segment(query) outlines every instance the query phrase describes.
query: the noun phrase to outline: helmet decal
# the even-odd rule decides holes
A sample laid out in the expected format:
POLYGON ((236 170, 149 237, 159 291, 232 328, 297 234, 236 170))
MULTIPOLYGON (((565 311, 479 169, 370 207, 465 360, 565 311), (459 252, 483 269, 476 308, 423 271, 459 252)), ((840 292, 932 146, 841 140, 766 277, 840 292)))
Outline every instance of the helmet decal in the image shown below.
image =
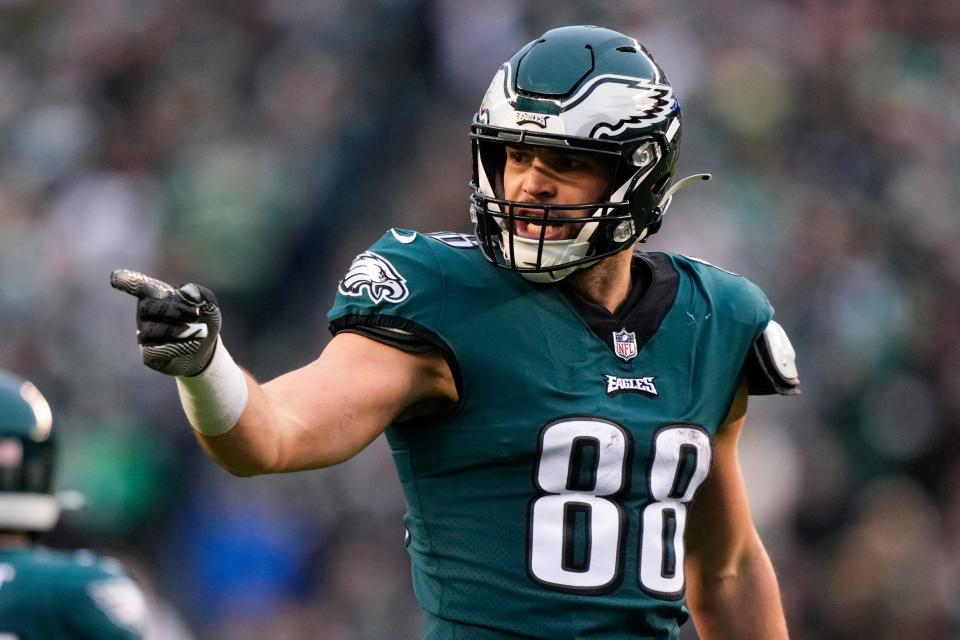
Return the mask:
POLYGON ((528 124, 557 133, 588 138, 615 137, 630 128, 645 128, 662 122, 679 108, 672 87, 659 81, 612 74, 599 75, 589 80, 572 96, 559 102, 558 117, 548 124, 549 115, 516 109, 517 95, 511 86, 512 66, 509 62, 501 66, 487 91, 479 109, 478 120, 484 124, 524 128, 528 124), (612 113, 619 117, 610 122, 612 113))
POLYGON ((534 124, 542 128, 546 128, 547 126, 546 120, 549 116, 544 114, 519 111, 515 111, 515 117, 517 125, 528 123, 534 124))
POLYGON ((644 128, 664 121, 676 107, 676 100, 669 85, 659 84, 646 80, 620 76, 608 75, 597 77, 587 84, 571 99, 562 103, 561 109, 569 134, 595 138, 618 135, 629 128, 644 128), (622 114, 616 122, 603 121, 605 114, 622 114), (582 131, 589 126, 593 127, 587 132, 582 131))
POLYGON ((28 381, 24 381, 20 388, 20 395, 30 406, 34 414, 36 421, 32 436, 37 442, 45 440, 50 436, 52 425, 52 412, 47 402, 44 397, 34 385, 28 381))

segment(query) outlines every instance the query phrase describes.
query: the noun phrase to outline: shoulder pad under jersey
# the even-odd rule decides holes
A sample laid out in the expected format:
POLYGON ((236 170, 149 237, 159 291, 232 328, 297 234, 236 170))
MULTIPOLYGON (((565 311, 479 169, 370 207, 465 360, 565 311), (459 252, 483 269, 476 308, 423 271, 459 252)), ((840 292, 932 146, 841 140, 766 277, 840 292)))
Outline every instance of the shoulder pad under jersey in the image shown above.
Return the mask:
POLYGON ((795 351, 786 333, 780 324, 771 320, 752 346, 745 364, 745 372, 750 393, 754 395, 800 395, 800 383, 796 362, 795 351))

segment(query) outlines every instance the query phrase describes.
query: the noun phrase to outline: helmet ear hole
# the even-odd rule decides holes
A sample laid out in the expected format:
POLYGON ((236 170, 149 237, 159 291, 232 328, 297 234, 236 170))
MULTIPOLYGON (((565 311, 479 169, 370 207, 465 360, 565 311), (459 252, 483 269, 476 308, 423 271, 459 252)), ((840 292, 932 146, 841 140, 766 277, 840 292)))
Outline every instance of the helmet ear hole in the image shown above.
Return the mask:
POLYGON ((622 244, 626 242, 632 237, 634 236, 636 228, 633 220, 624 220, 615 225, 610 225, 607 232, 610 240, 611 241, 616 244, 622 244))

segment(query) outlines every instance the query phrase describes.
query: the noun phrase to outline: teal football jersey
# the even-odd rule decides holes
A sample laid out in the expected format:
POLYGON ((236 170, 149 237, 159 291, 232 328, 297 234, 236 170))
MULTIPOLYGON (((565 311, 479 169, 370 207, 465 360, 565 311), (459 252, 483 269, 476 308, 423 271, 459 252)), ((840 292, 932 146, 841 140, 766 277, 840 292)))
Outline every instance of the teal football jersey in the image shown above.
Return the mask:
POLYGON ((146 622, 147 609, 141 590, 122 570, 116 562, 85 551, 67 553, 54 551, 41 547, 0 550, 0 640, 139 640, 146 622))
POLYGON ((434 344, 446 354, 461 396, 455 409, 442 417, 391 425, 386 432, 407 501, 406 525, 416 596, 429 615, 428 639, 585 638, 675 638, 688 614, 684 603, 683 538, 688 506, 711 468, 713 435, 728 413, 748 351, 773 315, 762 291, 744 278, 691 258, 663 253, 636 253, 635 266, 647 270, 650 286, 619 316, 594 308, 563 286, 536 284, 486 263, 472 236, 392 230, 354 261, 341 283, 329 318, 333 332, 364 327, 398 330, 434 344))

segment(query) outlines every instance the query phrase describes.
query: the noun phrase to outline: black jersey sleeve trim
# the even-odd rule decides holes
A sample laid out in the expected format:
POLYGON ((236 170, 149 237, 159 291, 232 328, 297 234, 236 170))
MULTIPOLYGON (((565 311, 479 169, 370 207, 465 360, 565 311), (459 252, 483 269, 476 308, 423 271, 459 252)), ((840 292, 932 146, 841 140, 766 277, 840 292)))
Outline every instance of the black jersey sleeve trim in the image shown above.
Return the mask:
POLYGON ((463 381, 461 371, 455 354, 446 342, 434 332, 411 320, 397 316, 381 315, 349 314, 330 321, 329 329, 334 336, 340 333, 355 333, 406 352, 415 354, 439 351, 444 357, 453 375, 459 400, 449 409, 428 418, 438 421, 447 417, 458 410, 463 400, 463 381))
POLYGON ((373 325, 356 325, 345 327, 336 333, 353 333, 365 336, 383 344, 411 353, 425 353, 438 350, 435 345, 424 340, 418 335, 405 330, 373 325))

